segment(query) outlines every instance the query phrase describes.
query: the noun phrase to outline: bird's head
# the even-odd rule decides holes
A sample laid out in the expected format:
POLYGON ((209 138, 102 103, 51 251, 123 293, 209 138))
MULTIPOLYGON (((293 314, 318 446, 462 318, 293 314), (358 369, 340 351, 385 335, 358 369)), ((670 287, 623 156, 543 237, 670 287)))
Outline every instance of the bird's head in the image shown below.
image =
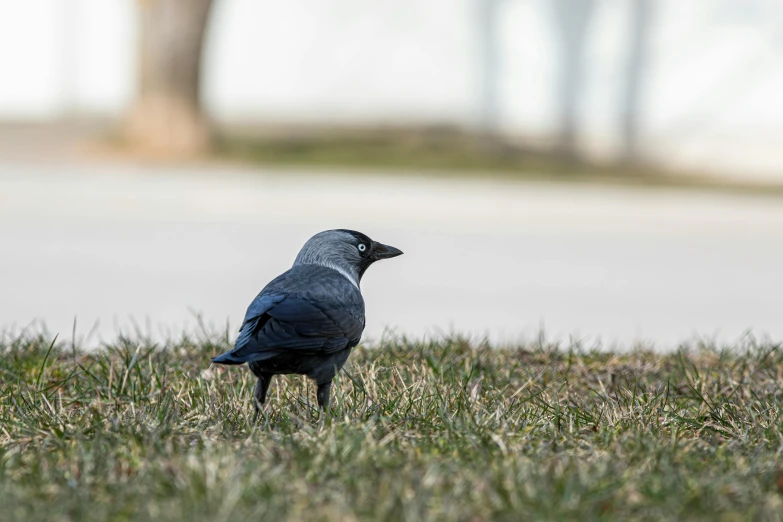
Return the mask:
POLYGON ((343 229, 320 232, 308 240, 297 255, 294 265, 314 264, 328 267, 337 270, 347 277, 357 286, 367 268, 376 261, 391 258, 404 254, 400 249, 374 241, 364 234, 355 231, 343 229))

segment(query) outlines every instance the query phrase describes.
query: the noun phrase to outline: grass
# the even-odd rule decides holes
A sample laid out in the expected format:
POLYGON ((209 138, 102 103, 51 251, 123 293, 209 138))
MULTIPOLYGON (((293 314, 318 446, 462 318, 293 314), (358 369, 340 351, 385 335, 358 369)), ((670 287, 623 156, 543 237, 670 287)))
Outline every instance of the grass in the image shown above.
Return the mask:
POLYGON ((780 520, 783 515, 783 353, 781 346, 748 341, 729 350, 696 345, 665 355, 639 350, 623 354, 541 345, 496 349, 457 338, 433 342, 389 341, 374 347, 357 349, 333 388, 333 410, 323 415, 315 406, 313 386, 301 377, 275 378, 263 416, 254 424, 250 400, 253 383, 247 369, 211 367, 209 357, 228 348, 227 339, 217 335, 154 346, 146 341, 121 338, 98 352, 86 353, 39 335, 0 336, 0 503, 3 520, 459 520, 465 521, 551 519, 614 520, 780 520))
POLYGON ((451 128, 425 128, 316 128, 251 130, 245 129, 224 129, 216 141, 216 157, 253 164, 298 167, 340 167, 342 172, 364 173, 368 169, 390 173, 400 176, 477 177, 484 179, 550 181, 577 183, 601 183, 614 185, 674 188, 686 190, 707 190, 778 197, 783 195, 783 186, 715 177, 705 173, 672 171, 653 163, 599 162, 583 157, 566 157, 546 147, 523 146, 511 141, 489 141, 477 135, 451 128))

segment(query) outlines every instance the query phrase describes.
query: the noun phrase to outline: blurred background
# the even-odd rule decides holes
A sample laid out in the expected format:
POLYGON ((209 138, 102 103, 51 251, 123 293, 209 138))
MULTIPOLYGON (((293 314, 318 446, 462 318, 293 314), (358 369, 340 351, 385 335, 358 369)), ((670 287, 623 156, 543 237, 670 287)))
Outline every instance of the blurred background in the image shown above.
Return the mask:
POLYGON ((268 2, 253 0, 0 0, 0 289, 0 327, 12 332, 39 327, 90 345, 134 329, 152 337, 179 336, 183 331, 237 329, 247 304, 270 279, 287 268, 308 236, 327 228, 354 228, 407 253, 368 272, 363 283, 368 312, 367 338, 378 340, 385 332, 415 336, 464 333, 501 343, 546 338, 625 347, 640 343, 668 350, 693 337, 730 343, 744 335, 783 337, 783 96, 783 3, 771 0, 480 0, 268 2))

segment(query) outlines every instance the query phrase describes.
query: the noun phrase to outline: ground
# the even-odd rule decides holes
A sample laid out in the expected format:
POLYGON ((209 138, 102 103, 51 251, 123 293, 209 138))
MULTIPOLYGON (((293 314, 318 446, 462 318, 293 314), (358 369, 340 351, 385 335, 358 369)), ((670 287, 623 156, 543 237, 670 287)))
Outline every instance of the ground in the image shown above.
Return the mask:
POLYGON ((779 520, 783 511, 783 358, 779 344, 742 333, 747 328, 780 339, 779 299, 783 214, 775 187, 711 184, 703 193, 680 181, 603 179, 581 172, 590 183, 560 183, 562 171, 505 155, 496 166, 473 162, 476 150, 457 156, 400 142, 381 169, 374 166, 389 149, 370 138, 358 150, 341 142, 223 142, 226 158, 188 165, 115 157, 74 158, 70 128, 47 137, 0 129, 0 236, 4 239, 0 336, 0 503, 3 520, 427 520, 613 519, 622 520, 779 520), (333 409, 325 415, 315 407, 315 388, 302 377, 276 378, 262 416, 255 422, 251 400, 253 381, 245 368, 212 367, 209 358, 228 349, 245 306, 266 282, 289 266, 299 246, 315 231, 347 225, 405 250, 405 256, 371 268, 362 284, 368 310, 367 344, 358 348, 335 385, 333 409), (435 327, 470 333, 472 340, 446 336, 435 327), (510 165, 525 169, 523 182, 503 171, 510 165), (37 317, 61 335, 38 333, 37 317), (435 169, 467 164, 471 173, 435 169), (399 325, 407 340, 383 329, 399 325), (232 163, 245 156, 263 166, 232 163), (226 334, 208 333, 226 320, 226 334))
POLYGON ((627 347, 639 343, 668 351, 696 335, 731 343, 747 330, 783 339, 777 288, 783 288, 783 207, 775 197, 689 192, 672 189, 395 176, 370 169, 362 176, 335 171, 238 167, 154 165, 130 163, 88 164, 0 163, 0 236, 4 244, 0 288, 14 299, 0 299, 0 327, 24 327, 41 318, 52 332, 70 336, 85 337, 95 327, 94 343, 139 328, 153 335, 195 327, 194 314, 213 324, 236 329, 248 303, 269 281, 290 267, 298 250, 312 234, 328 228, 353 228, 403 250, 406 255, 374 265, 361 282, 368 314, 366 337, 379 340, 387 327, 420 338, 442 330, 488 336, 497 345, 538 337, 541 328, 551 337, 588 339, 627 347))
POLYGON ((14 299, 0 299, 0 327, 21 329, 42 320, 52 333, 74 333, 82 344, 110 341, 120 332, 138 331, 160 337, 196 327, 195 315, 214 325, 238 326, 246 306, 264 285, 289 267, 298 250, 313 233, 329 228, 354 228, 402 249, 405 256, 373 267, 362 283, 369 316, 365 337, 378 340, 390 329, 421 338, 451 330, 488 337, 496 344, 512 344, 546 335, 625 347, 639 345, 672 351, 681 341, 704 337, 730 343, 748 331, 783 339, 777 288, 783 287, 783 209, 780 189, 737 177, 728 184, 656 177, 623 167, 596 170, 596 166, 554 164, 534 151, 500 150, 500 156, 488 155, 471 137, 449 129, 395 131, 322 129, 308 134, 301 129, 226 134, 220 144, 223 155, 186 163, 134 156, 106 145, 107 122, 66 122, 56 125, 0 125, 0 237, 3 241, 0 288, 14 299))
POLYGON ((615 354, 573 346, 537 344, 499 349, 455 337, 428 343, 399 339, 357 349, 334 387, 333 409, 324 415, 315 406, 314 387, 301 377, 276 378, 263 414, 255 423, 250 399, 253 383, 246 368, 211 366, 208 358, 228 348, 226 337, 205 333, 199 338, 154 346, 143 340, 120 339, 98 352, 85 353, 42 336, 4 337, 0 346, 0 500, 4 520, 462 520, 466 521, 552 519, 615 520, 779 520, 783 511, 783 353, 778 345, 760 343, 749 337, 731 350, 694 345, 666 355, 643 351, 615 354))

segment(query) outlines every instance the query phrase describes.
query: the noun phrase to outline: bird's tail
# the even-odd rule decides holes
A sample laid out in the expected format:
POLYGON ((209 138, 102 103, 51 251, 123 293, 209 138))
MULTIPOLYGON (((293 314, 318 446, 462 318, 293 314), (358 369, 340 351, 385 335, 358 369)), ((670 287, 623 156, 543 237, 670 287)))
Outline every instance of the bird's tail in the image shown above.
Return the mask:
POLYGON ((217 364, 236 365, 242 364, 246 362, 243 358, 238 357, 232 353, 234 351, 230 351, 213 358, 212 362, 217 364))

